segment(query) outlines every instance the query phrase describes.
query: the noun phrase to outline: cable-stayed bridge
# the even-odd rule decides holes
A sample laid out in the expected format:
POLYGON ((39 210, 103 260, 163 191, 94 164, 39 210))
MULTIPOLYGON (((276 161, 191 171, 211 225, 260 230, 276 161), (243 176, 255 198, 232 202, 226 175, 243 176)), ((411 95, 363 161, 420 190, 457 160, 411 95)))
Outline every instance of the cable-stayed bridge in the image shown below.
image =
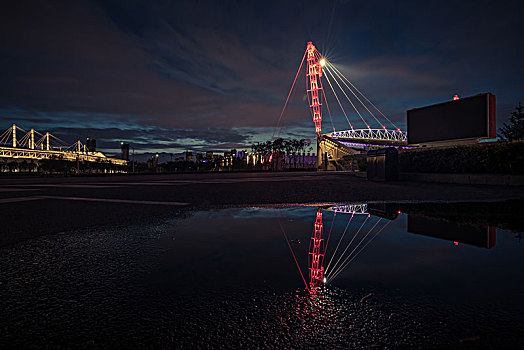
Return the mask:
POLYGON ((45 159, 56 159, 72 161, 102 162, 117 165, 126 165, 128 161, 121 159, 107 157, 102 153, 91 150, 79 140, 73 144, 69 144, 65 141, 55 136, 49 132, 41 133, 33 129, 27 131, 14 124, 0 135, 0 157, 4 158, 40 160, 45 159))
POLYGON ((387 146, 397 147, 407 145, 407 133, 403 131, 393 122, 343 74, 340 70, 318 51, 313 43, 309 42, 278 120, 272 139, 280 137, 284 113, 303 66, 306 66, 306 91, 310 110, 315 127, 317 142, 317 153, 319 164, 325 159, 337 159, 343 156, 357 153, 356 148, 382 147, 387 146), (336 130, 333 120, 335 116, 343 117, 347 123, 347 129, 341 130, 336 130), (326 128, 326 123, 322 124, 325 113, 323 117, 323 105, 330 122, 326 128), (328 102, 328 95, 336 101, 330 106, 328 102), (327 81, 327 89, 322 81, 322 77, 327 81), (324 132, 328 128, 329 132, 324 132))

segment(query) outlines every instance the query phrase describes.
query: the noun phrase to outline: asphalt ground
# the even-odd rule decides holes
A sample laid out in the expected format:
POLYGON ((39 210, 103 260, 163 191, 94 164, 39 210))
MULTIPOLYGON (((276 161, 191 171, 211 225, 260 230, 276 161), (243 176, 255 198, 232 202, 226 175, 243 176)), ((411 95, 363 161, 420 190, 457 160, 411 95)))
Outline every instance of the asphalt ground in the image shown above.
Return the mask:
POLYGON ((225 173, 146 175, 128 175, 85 177, 0 177, 0 246, 11 244, 36 236, 110 224, 120 226, 125 226, 138 222, 180 215, 187 211, 228 206, 270 205, 351 202, 424 200, 429 201, 462 201, 524 199, 524 187, 482 186, 404 182, 373 182, 345 173, 296 172, 292 173, 225 173))

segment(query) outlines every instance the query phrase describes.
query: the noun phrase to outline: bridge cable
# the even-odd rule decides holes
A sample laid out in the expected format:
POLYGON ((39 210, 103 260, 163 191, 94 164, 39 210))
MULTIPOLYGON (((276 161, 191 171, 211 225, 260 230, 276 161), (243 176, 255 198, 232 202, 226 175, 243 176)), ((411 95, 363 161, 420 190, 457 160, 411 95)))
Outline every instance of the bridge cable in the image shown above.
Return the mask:
POLYGON ((340 74, 344 80, 345 79, 358 93, 368 102, 390 123, 396 128, 398 129, 398 127, 379 109, 365 96, 362 92, 345 77, 335 66, 331 64, 332 68, 340 73, 340 74))
POLYGON ((3 132, 0 136, 0 143, 3 144, 7 144, 10 136, 11 136, 12 130, 13 129, 9 128, 3 132))
POLYGON ((327 81, 342 111, 349 125, 352 130, 354 129, 353 126, 349 120, 349 119, 334 89, 327 75, 325 75, 327 81))
POLYGON ((337 277, 359 254, 384 230, 391 222, 392 221, 388 221, 361 249, 352 257, 350 261, 349 261, 334 275, 330 278, 330 281, 337 277))
MULTIPOLYGON (((337 261, 333 266, 332 268, 335 269, 335 267, 339 264, 337 263, 341 260, 345 253, 349 248, 354 240, 358 235, 361 230, 364 226, 370 217, 370 215, 368 215, 364 221, 354 235, 352 239, 343 252, 337 261)), ((328 272, 326 268, 325 274, 326 273, 328 272)))
POLYGON ((324 100, 326 104, 327 109, 330 120, 331 123, 333 128, 333 132, 336 132, 333 122, 329 107, 324 90, 325 89, 322 89, 323 97, 324 95, 324 100))
POLYGON ((385 129, 386 128, 384 124, 381 123, 378 119, 369 109, 360 99, 346 83, 340 76, 338 72, 334 70, 333 67, 333 65, 328 62, 327 65, 329 65, 330 69, 333 69, 333 72, 335 73, 342 82, 348 89, 351 93, 361 104, 368 112, 381 126, 381 127, 385 129))
POLYGON ((24 146, 29 143, 30 133, 29 131, 28 133, 26 133, 23 137, 18 140, 17 139, 17 143, 24 146))
MULTIPOLYGON (((361 114, 353 103, 342 88, 341 86, 336 79, 336 78, 333 73, 328 70, 328 66, 326 65, 324 69, 327 73, 331 74, 332 77, 335 82, 338 86, 339 88, 348 100, 351 105, 357 113, 367 127, 369 128, 368 124, 362 116, 361 114)), ((318 59, 325 59, 319 51, 317 50, 314 52, 318 59)), ((329 83, 329 78, 327 74, 325 75, 329 83)), ((382 125, 380 122, 378 123, 382 125)), ((334 92, 333 88, 332 89, 334 92)))
MULTIPOLYGON (((337 100, 341 109, 345 116, 351 128, 352 129, 354 128, 353 127, 347 116, 345 111, 342 106, 331 84, 327 75, 325 75, 327 79, 331 89, 337 100)), ((334 132, 336 132, 332 118, 330 111, 330 110, 326 96, 324 89, 321 87, 324 98, 324 100, 326 103, 327 108, 330 119, 334 132)), ((321 55, 318 50, 314 51, 315 56, 318 60, 322 59, 322 55, 321 55)), ((306 79, 306 90, 309 88, 306 79)), ((309 93, 308 95, 308 103, 309 101, 309 93)), ((321 84, 321 80, 319 79, 320 84, 321 84)))
POLYGON ((21 131, 25 133, 27 132, 27 131, 23 129, 18 126, 16 126, 16 129, 21 131))
POLYGON ((35 143, 35 147, 36 145, 40 145, 42 144, 43 146, 43 143, 46 137, 46 135, 42 135, 42 137, 36 142, 35 143))
MULTIPOLYGON (((307 53, 307 51, 305 51, 299 67, 297 71, 296 75, 286 100, 281 112, 276 126, 271 138, 271 141, 273 141, 274 136, 278 127, 279 126, 285 111, 286 107, 295 85, 297 79, 299 74, 300 74, 301 68, 302 66, 307 53)), ((281 127, 278 133, 277 138, 278 139, 279 138, 282 127, 281 127)))
POLYGON ((328 68, 327 70, 327 66, 325 66, 326 68, 325 70, 328 74, 326 74, 326 78, 329 73, 333 79, 346 98, 347 98, 353 108, 356 112, 367 127, 368 129, 370 126, 363 117, 351 100, 338 82, 333 74, 333 72, 332 74, 328 68))
POLYGON ((327 271, 329 268, 333 259, 333 258, 336 254, 336 252, 337 252, 341 242, 342 241, 347 230, 354 216, 354 214, 353 212, 349 220, 341 237, 338 242, 337 246, 335 250, 331 256, 331 258, 327 266, 325 271, 327 271))
MULTIPOLYGON (((382 219, 383 218, 379 218, 379 219, 375 224, 360 241, 357 245, 349 254, 346 258, 341 264, 331 275, 333 275, 340 271, 341 268, 346 262, 353 254, 357 249, 373 231, 378 224, 382 219)), ((328 278, 332 279, 329 277, 328 277, 328 278)))

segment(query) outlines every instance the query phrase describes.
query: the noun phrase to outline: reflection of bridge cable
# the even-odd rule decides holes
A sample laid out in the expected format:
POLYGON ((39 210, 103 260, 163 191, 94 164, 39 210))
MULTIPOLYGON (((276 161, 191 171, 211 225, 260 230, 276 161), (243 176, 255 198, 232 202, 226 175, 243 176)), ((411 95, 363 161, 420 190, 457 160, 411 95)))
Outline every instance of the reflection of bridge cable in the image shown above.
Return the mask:
MULTIPOLYGON (((347 266, 346 261, 350 258, 352 257, 355 252, 371 233, 382 219, 381 217, 375 224, 372 229, 368 231, 368 232, 360 241, 357 245, 340 265, 331 275, 332 276, 338 274, 344 266, 347 266)), ((369 241, 367 242, 361 250, 365 248, 369 243, 369 241)), ((331 277, 328 278, 332 279, 331 277)), ((379 232, 381 231, 380 229, 379 232)))
POLYGON ((326 243, 324 251, 324 256, 327 250, 330 238, 334 223, 334 221, 336 217, 336 213, 334 213, 330 229, 326 243))
MULTIPOLYGON (((337 273, 342 265, 344 265, 347 260, 351 257, 356 250, 365 240, 375 228, 382 219, 383 218, 379 218, 379 219, 375 224, 360 241, 357 245, 349 254, 346 258, 336 270, 334 266, 333 270, 336 271, 333 273, 337 273)), ((350 245, 348 245, 348 246, 344 252, 341 257, 343 257, 345 252, 350 245)))
POLYGON ((331 256, 330 260, 327 266, 325 271, 327 272, 329 268, 334 256, 335 256, 338 249, 351 222, 354 216, 354 213, 353 213, 350 218, 341 237, 338 242, 337 246, 335 250, 331 256))
POLYGON ((357 253, 345 264, 332 276, 330 277, 328 282, 332 280, 338 276, 358 255, 383 231, 389 224, 392 221, 387 221, 383 227, 379 230, 377 232, 357 253))
POLYGON ((307 290, 309 288, 307 283, 304 277, 297 260, 293 250, 290 244, 284 229, 281 223, 280 218, 280 210, 279 210, 277 218, 281 231, 283 234, 286 240, 286 242, 291 252, 297 267, 305 285, 307 290))
MULTIPOLYGON (((333 267, 334 270, 342 258, 347 250, 348 250, 352 243, 364 226, 370 217, 370 215, 369 214, 356 232, 349 244, 348 244, 343 252, 333 267)), ((327 274, 327 270, 326 268, 326 272, 327 274)))
MULTIPOLYGON (((290 90, 287 97, 286 101, 281 112, 276 126, 271 138, 272 141, 279 126, 285 111, 288 102, 294 88, 297 79, 299 74, 300 74, 301 68, 305 59, 307 51, 306 51, 302 59, 298 70, 297 71, 296 75, 290 90)), ((282 129, 282 126, 281 126, 277 136, 277 140, 279 137, 280 133, 282 129)))

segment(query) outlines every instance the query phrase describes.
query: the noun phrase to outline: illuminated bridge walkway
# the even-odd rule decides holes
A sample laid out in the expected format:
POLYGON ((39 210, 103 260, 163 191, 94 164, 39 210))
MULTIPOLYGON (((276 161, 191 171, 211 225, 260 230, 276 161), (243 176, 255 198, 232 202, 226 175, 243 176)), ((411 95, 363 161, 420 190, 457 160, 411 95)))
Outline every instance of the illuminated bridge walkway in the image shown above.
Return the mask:
POLYGON ((48 132, 43 134, 33 129, 27 131, 14 124, 0 135, 0 158, 27 159, 33 159, 37 160, 46 159, 58 159, 72 161, 105 162, 117 165, 127 165, 127 160, 106 157, 103 153, 94 151, 89 151, 87 147, 79 140, 73 144, 69 144, 61 139, 48 132))

